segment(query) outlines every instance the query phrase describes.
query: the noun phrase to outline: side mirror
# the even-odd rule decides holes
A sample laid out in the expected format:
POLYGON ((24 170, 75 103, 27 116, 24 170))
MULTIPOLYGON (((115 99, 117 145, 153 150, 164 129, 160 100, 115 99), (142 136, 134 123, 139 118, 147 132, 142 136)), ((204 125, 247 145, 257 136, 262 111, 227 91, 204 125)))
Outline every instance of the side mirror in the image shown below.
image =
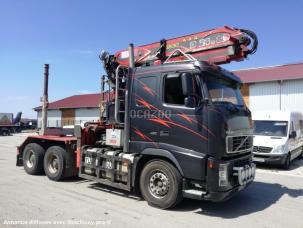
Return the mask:
POLYGON ((195 91, 194 90, 194 83, 192 74, 188 73, 182 73, 181 78, 183 94, 186 97, 191 96, 193 95, 195 91))
POLYGON ((296 131, 292 131, 289 136, 289 138, 296 138, 297 136, 296 131))
POLYGON ((196 107, 196 99, 194 97, 190 96, 185 98, 184 97, 184 102, 186 107, 192 108, 196 107))

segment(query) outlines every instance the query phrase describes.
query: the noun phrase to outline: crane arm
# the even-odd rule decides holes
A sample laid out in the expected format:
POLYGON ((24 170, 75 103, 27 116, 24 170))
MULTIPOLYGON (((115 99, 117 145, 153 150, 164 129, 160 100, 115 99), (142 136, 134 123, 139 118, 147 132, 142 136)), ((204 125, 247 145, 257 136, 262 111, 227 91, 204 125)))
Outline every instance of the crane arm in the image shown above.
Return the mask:
MULTIPOLYGON (((181 61, 188 57, 192 60, 205 61, 216 65, 228 63, 232 61, 241 61, 248 57, 247 56, 256 52, 258 44, 257 36, 252 31, 243 29, 234 28, 227 26, 218 28, 166 40, 164 39, 158 42, 136 47, 134 48, 135 60, 135 66, 150 65, 155 65, 162 64, 166 62, 172 62, 181 61)), ((105 69, 110 77, 115 73, 115 69, 120 65, 121 66, 128 67, 129 61, 129 55, 128 50, 121 50, 110 56, 106 51, 101 53, 100 58, 102 61, 105 69)))

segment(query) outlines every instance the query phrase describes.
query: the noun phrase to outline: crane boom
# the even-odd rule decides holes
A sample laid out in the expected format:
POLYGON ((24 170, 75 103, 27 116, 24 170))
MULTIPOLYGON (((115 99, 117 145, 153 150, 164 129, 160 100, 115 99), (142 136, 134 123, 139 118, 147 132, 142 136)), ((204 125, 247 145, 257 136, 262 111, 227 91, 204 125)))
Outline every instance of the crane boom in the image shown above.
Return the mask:
MULTIPOLYGON (((162 64, 166 62, 172 62, 181 61, 187 59, 192 60, 205 61, 216 65, 228 63, 232 61, 242 61, 250 54, 254 54, 257 48, 258 44, 257 36, 252 31, 234 28, 228 26, 224 26, 218 28, 183 36, 170 39, 167 40, 163 39, 159 42, 152 43, 134 48, 135 66, 150 65, 155 65, 162 64)), ((102 61, 105 69, 110 77, 114 74, 115 70, 118 66, 128 67, 129 61, 129 54, 128 50, 121 50, 110 56, 106 51, 101 53, 100 58, 102 61)))

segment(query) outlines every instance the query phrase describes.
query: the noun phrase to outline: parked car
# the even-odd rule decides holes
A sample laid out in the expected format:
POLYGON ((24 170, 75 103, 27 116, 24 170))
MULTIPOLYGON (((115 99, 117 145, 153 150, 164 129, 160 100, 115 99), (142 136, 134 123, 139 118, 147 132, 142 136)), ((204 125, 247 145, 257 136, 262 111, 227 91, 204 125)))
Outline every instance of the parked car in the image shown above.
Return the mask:
POLYGON ((253 158, 254 162, 259 163, 274 164, 283 166, 285 169, 289 169, 291 162, 298 157, 303 157, 303 117, 302 113, 298 112, 282 111, 259 111, 253 113, 252 116, 254 127, 253 158))

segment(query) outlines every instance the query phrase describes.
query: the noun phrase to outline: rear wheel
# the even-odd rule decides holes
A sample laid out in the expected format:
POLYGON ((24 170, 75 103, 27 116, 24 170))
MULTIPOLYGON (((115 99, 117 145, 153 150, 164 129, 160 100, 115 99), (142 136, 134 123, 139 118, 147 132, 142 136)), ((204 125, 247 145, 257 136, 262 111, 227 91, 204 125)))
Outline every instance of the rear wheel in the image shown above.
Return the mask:
POLYGON ((286 171, 287 170, 290 168, 291 161, 291 157, 290 154, 288 154, 283 165, 283 167, 286 171))
POLYGON ((10 133, 9 129, 5 129, 7 128, 3 129, 2 130, 1 136, 2 134, 2 136, 6 136, 10 135, 10 133))
POLYGON ((44 159, 44 169, 45 173, 49 179, 56 181, 58 181, 62 180, 65 176, 66 155, 66 152, 62 147, 58 146, 52 146, 51 148, 50 146, 46 152, 44 159))
POLYGON ((160 208, 165 209, 171 208, 175 206, 183 199, 182 192, 182 179, 180 174, 174 166, 167 162, 159 160, 153 160, 146 165, 143 170, 140 177, 140 187, 141 193, 144 199, 152 206, 160 208))
POLYGON ((43 147, 36 143, 29 143, 25 148, 23 152, 23 162, 25 171, 29 174, 34 175, 40 174, 43 173, 43 156, 44 158, 45 151, 43 147))
POLYGON ((11 128, 10 131, 11 134, 13 134, 17 132, 16 129, 17 128, 11 128))

